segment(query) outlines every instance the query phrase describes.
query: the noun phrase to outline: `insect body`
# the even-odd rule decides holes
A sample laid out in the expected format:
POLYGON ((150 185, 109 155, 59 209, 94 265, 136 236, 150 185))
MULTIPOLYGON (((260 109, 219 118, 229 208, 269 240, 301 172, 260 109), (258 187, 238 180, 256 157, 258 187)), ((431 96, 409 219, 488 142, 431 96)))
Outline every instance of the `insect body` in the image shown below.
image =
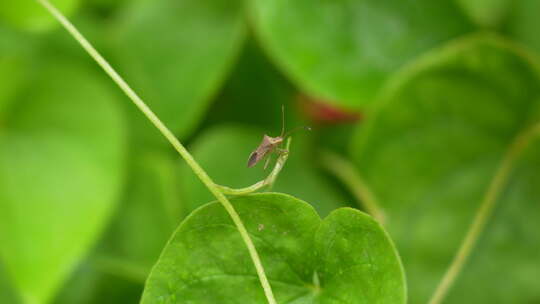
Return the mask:
MULTIPOLYGON (((273 152, 277 147, 277 146, 283 142, 283 138, 282 135, 277 137, 271 137, 265 134, 262 141, 258 147, 250 155, 248 161, 248 167, 252 167, 265 157, 273 152)), ((267 168, 268 160, 264 167, 267 168)))
MULTIPOLYGON (((262 141, 258 147, 251 153, 249 157, 247 166, 252 167, 267 156, 268 156, 273 152, 277 150, 279 152, 288 152, 279 148, 278 147, 290 133, 297 130, 299 128, 296 128, 284 134, 284 109, 282 106, 282 128, 280 136, 274 137, 269 136, 265 134, 262 141)), ((270 160, 270 156, 266 162, 264 168, 266 168, 270 160)), ((309 130, 311 129, 308 127, 300 127, 309 130)))

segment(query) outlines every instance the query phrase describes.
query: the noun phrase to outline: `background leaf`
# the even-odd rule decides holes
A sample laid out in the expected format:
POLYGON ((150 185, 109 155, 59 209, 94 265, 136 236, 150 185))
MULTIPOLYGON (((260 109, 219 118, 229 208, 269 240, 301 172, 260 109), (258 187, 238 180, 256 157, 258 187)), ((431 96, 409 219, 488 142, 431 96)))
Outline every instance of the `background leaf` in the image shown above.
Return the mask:
POLYGON ((37 73, 35 78, 19 91, 0 130, 0 251, 0 255, 21 294, 26 302, 46 302, 70 272, 73 266, 94 242, 113 210, 121 184, 124 141, 124 126, 113 96, 91 72, 67 60, 36 66, 37 73))
POLYGON ((180 222, 183 216, 179 187, 180 183, 175 169, 177 162, 177 158, 172 156, 168 152, 159 152, 147 152, 146 155, 136 156, 132 163, 129 182, 123 202, 106 234, 105 238, 101 243, 99 255, 105 258, 110 258, 135 267, 144 273, 148 273, 158 258, 169 237, 180 222))
POLYGON ((445 41, 470 31, 472 27, 454 1, 386 1, 368 0, 360 1, 346 0, 332 1, 320 0, 316 1, 254 0, 252 6, 252 17, 258 35, 262 44, 278 65, 282 67, 292 79, 310 95, 319 97, 343 106, 358 108, 366 105, 371 101, 390 74, 417 56, 445 41))
POLYGON ((540 35, 538 35, 537 30, 540 25, 540 21, 536 13, 540 8, 540 2, 533 0, 520 0, 512 2, 512 8, 506 21, 503 29, 506 34, 536 51, 536 54, 540 54, 540 35))
POLYGON ((503 0, 458 0, 458 2, 462 7, 465 12, 469 15, 471 19, 481 26, 494 28, 498 26, 504 19, 510 10, 509 9, 513 3, 517 2, 521 2, 522 0, 515 1, 503 0))
MULTIPOLYGON (((286 195, 273 193, 237 197, 232 201, 253 238, 279 303, 366 303, 375 301, 379 303, 405 303, 405 289, 402 270, 397 254, 382 228, 368 216, 352 209, 339 209, 322 221, 308 204, 286 195), (348 288, 354 283, 355 289, 348 288)), ((252 264, 236 229, 221 204, 213 203, 200 208, 189 216, 180 226, 155 267, 147 283, 142 303, 168 302, 227 303, 263 303, 265 299, 252 264)))
POLYGON ((117 303, 121 302, 132 303, 138 302, 142 293, 145 280, 170 236, 180 221, 183 214, 182 206, 180 201, 178 176, 175 170, 177 158, 172 156, 169 151, 149 150, 136 154, 130 162, 127 185, 120 205, 112 221, 98 245, 91 254, 80 266, 58 295, 54 302, 58 304, 79 303, 117 303))
MULTIPOLYGON (((0 2, 0 18, 9 23, 20 28, 35 31, 39 31, 58 26, 57 21, 42 7, 37 4, 35 0, 17 0, 15 1, 4 1, 0 2)), ((50 0, 56 7, 65 14, 68 15, 74 12, 78 6, 80 1, 78 0, 50 0)))
MULTIPOLYGON (((489 36, 475 36, 451 44, 428 55, 398 77, 387 91, 386 98, 380 101, 378 111, 368 122, 367 126, 360 127, 353 143, 352 156, 362 174, 375 192, 388 216, 388 228, 402 255, 410 284, 411 303, 425 302, 433 291, 458 247, 506 152, 518 134, 540 118, 540 87, 537 66, 517 47, 501 39, 489 36)), ((498 207, 485 232, 472 260, 468 263, 446 303, 461 303, 471 301, 475 303, 531 303, 539 299, 532 273, 538 274, 539 259, 526 258, 538 250, 536 232, 538 224, 538 177, 536 172, 539 159, 531 150, 504 188, 504 194, 497 198, 498 207), (515 241, 526 238, 527 242, 520 244, 515 241), (494 273, 504 274, 504 280, 494 273)))
POLYGON ((55 299, 53 303, 58 304, 70 304, 75 303, 79 304, 100 303, 106 304, 123 303, 135 303, 139 302, 144 282, 134 277, 129 277, 129 274, 119 269, 113 269, 110 265, 106 265, 94 256, 92 256, 81 264, 72 276, 66 283, 55 299))
POLYGON ((240 57, 220 93, 216 98, 205 118, 203 124, 212 126, 225 124, 233 121, 239 124, 246 124, 270 130, 280 130, 282 125, 281 116, 281 105, 285 106, 286 125, 290 128, 299 120, 294 103, 296 90, 272 64, 265 55, 253 37, 249 36, 244 46, 240 57))
POLYGON ((3 303, 10 303, 15 304, 20 303, 20 299, 19 299, 15 290, 11 284, 11 283, 5 271, 3 266, 0 263, 0 301, 3 303))
MULTIPOLYGON (((120 70, 127 80, 163 121, 170 128, 181 137, 188 135, 201 119, 208 105, 210 97, 214 95, 224 79, 240 48, 244 37, 244 24, 241 12, 242 4, 240 0, 221 0, 211 1, 185 0, 166 0, 162 1, 135 1, 122 17, 120 26, 115 35, 117 56, 120 70)), ((158 133, 133 106, 128 109, 133 114, 136 130, 140 138, 157 137, 158 133)))

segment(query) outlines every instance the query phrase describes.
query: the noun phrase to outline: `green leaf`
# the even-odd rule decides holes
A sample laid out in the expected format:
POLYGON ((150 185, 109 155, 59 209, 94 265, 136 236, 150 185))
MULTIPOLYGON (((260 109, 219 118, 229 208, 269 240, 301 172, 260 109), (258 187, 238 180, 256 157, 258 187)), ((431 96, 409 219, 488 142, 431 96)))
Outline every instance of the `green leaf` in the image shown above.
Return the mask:
POLYGON ((292 120, 295 107, 296 92, 293 87, 268 59, 253 37, 249 37, 245 44, 240 57, 223 88, 210 109, 205 119, 205 123, 213 125, 233 122, 252 125, 271 130, 279 130, 282 125, 281 105, 285 105, 286 125, 290 128, 293 124, 292 120))
POLYGON ((6 107, 7 108, 12 101, 12 97, 16 92, 19 88, 23 81, 24 69, 23 64, 21 60, 15 56, 7 56, 1 55, 0 58, 0 118, 2 115, 2 113, 6 107))
POLYGON ((89 260, 82 263, 74 273, 69 281, 66 282, 53 303, 58 304, 91 304, 95 303, 106 304, 129 303, 135 303, 139 302, 143 287, 144 282, 130 280, 115 273, 111 273, 102 267, 101 262, 92 257, 89 260))
POLYGON ((28 76, 29 70, 28 63, 25 59, 29 50, 33 49, 26 37, 4 26, 0 25, 0 122, 5 111, 13 100, 13 97, 23 84, 24 82, 24 78, 28 76))
MULTIPOLYGON (((490 36, 474 36, 448 45, 429 54, 395 79, 378 105, 378 110, 365 126, 360 127, 353 143, 352 156, 360 172, 375 193, 388 216, 388 228, 400 251, 408 276, 411 303, 425 303, 452 259, 487 192, 488 187, 499 170, 503 158, 518 137, 533 124, 540 121, 540 80, 537 66, 523 50, 499 38, 490 36)), ((517 160, 509 176, 505 175, 496 200, 496 209, 477 246, 445 303, 529 303, 538 301, 540 294, 536 288, 540 265, 540 260, 535 255, 540 249, 539 231, 540 227, 540 156, 538 142, 517 160)))
MULTIPOLYGON (((117 54, 120 72, 133 87, 164 122, 170 128, 181 137, 185 137, 196 127, 207 107, 210 99, 222 83, 241 46, 244 37, 245 27, 242 16, 242 0, 218 0, 212 1, 186 0, 165 0, 163 1, 137 1, 126 13, 114 38, 117 42, 117 54)), ((134 107, 130 106, 138 137, 158 137, 157 132, 134 107)))
POLYGON ((21 303, 19 298, 12 285, 6 273, 2 264, 1 262, 0 265, 0 302, 3 303, 7 303, 16 304, 21 303))
POLYGON ((138 301, 142 292, 144 283, 152 267, 158 259, 160 253, 176 227, 180 223, 183 212, 179 192, 179 183, 176 168, 177 157, 169 152, 147 150, 135 154, 128 169, 128 179, 122 201, 111 224, 105 233, 103 238, 87 262, 83 264, 64 286, 55 303, 117 303, 121 302, 134 303, 138 301))
MULTIPOLYGON (((175 228, 181 222, 182 216, 179 188, 180 183, 177 176, 176 167, 177 158, 163 152, 152 152, 140 153, 133 161, 129 175, 128 185, 121 205, 103 240, 97 255, 104 258, 104 265, 110 259, 116 260, 140 270, 142 282, 145 278, 145 274, 149 273, 151 268, 157 260, 161 251, 175 228)), ((109 271, 121 276, 123 273, 118 273, 113 270, 109 271)))
POLYGON ((540 20, 537 13, 540 9, 540 2, 535 0, 521 0, 512 2, 512 8, 507 19, 505 22, 504 32, 508 35, 526 45, 534 50, 540 55, 540 37, 537 30, 540 26, 540 20))
MULTIPOLYGON (((498 26, 504 19, 510 11, 510 5, 513 5, 513 2, 509 0, 457 0, 464 10, 471 18, 474 21, 479 25, 485 27, 489 27, 493 28, 498 26)), ((514 1, 515 2, 519 2, 522 0, 514 1)))
POLYGON ((357 108, 369 104, 380 88, 392 73, 415 57, 449 39, 470 31, 472 27, 455 2, 450 0, 433 1, 429 0, 414 1, 342 0, 335 1, 315 0, 253 0, 252 12, 256 30, 264 47, 293 80, 309 94, 348 107, 357 108))
POLYGON ((89 71, 70 61, 64 60, 35 66, 36 74, 17 94, 0 128, 0 244, 0 258, 4 261, 7 271, 26 302, 43 303, 48 301, 82 256, 94 242, 111 214, 117 200, 123 175, 124 137, 124 125, 114 97, 105 85, 89 71))
MULTIPOLYGON (((390 240, 380 225, 364 214, 354 209, 338 209, 322 220, 308 204, 293 197, 276 193, 250 195, 236 198, 231 201, 243 220, 254 242, 279 303, 405 303, 405 284, 399 259, 390 240)), ((147 282, 141 303, 265 303, 264 295, 253 266, 238 232, 222 206, 217 203, 210 203, 196 210, 182 223, 165 249, 147 282)))
MULTIPOLYGON (((268 169, 263 171, 264 161, 255 168, 247 168, 247 161, 250 154, 259 144, 265 132, 252 128, 237 126, 225 126, 211 129, 199 136, 190 149, 197 162, 206 170, 216 183, 233 188, 242 188, 253 184, 265 178, 271 170, 272 163, 268 169)), ((273 190, 285 192, 311 202, 318 212, 324 216, 336 208, 344 206, 345 196, 323 178, 309 162, 309 154, 302 150, 301 136, 297 136, 292 142, 289 159, 279 176, 273 190)), ((188 167, 182 167, 181 180, 188 209, 193 210, 214 198, 188 167)))
MULTIPOLYGON (((23 0, 9 1, 8 0, 0 2, 0 18, 13 25, 19 28, 35 31, 41 31, 58 25, 58 22, 35 0, 23 0)), ((72 14, 77 8, 79 4, 80 0, 49 0, 52 4, 60 10, 63 14, 68 15, 72 14)))

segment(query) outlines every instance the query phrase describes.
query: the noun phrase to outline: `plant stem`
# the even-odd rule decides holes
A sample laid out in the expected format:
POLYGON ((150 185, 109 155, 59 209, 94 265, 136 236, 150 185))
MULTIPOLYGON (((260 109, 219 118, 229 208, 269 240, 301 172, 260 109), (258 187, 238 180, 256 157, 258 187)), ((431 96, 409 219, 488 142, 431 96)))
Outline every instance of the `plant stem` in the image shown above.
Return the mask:
POLYGON ((250 186, 242 188, 232 188, 225 186, 217 185, 220 189, 222 193, 229 195, 243 195, 251 193, 256 191, 264 187, 273 185, 288 158, 288 153, 291 141, 291 137, 289 137, 286 144, 285 152, 281 152, 272 171, 265 179, 258 182, 250 186))
POLYGON ((481 234, 493 210, 498 197, 507 181, 513 168, 515 162, 521 153, 527 146, 530 142, 532 138, 540 133, 540 124, 536 124, 518 135, 507 151, 497 171, 490 184, 482 202, 468 231, 459 249, 442 279, 429 301, 429 304, 437 304, 441 303, 465 264, 481 234))
POLYGON ((376 198, 369 188, 364 182, 362 178, 351 163, 335 153, 326 151, 321 154, 323 167, 329 171, 341 181, 352 193, 356 198, 361 206, 375 219, 380 223, 384 225, 386 217, 382 209, 377 202, 376 198))
POLYGON ((230 216, 237 228, 248 250, 269 304, 276 304, 274 296, 270 285, 265 273, 262 263, 254 245, 243 223, 235 209, 225 196, 207 174, 193 158, 191 155, 174 135, 145 103, 87 40, 83 36, 63 14, 59 11, 47 0, 36 0, 52 14, 102 68, 143 113, 162 134, 185 160, 194 172, 210 191, 224 207, 230 216))

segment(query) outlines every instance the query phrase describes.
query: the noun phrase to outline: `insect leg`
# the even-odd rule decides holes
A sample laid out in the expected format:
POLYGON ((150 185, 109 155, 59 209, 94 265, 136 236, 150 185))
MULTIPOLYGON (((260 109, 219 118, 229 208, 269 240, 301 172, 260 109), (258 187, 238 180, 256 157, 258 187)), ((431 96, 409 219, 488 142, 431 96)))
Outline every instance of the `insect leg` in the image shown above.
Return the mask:
POLYGON ((265 171, 270 162, 272 157, 270 156, 272 155, 269 155, 266 160, 263 168, 265 171))

